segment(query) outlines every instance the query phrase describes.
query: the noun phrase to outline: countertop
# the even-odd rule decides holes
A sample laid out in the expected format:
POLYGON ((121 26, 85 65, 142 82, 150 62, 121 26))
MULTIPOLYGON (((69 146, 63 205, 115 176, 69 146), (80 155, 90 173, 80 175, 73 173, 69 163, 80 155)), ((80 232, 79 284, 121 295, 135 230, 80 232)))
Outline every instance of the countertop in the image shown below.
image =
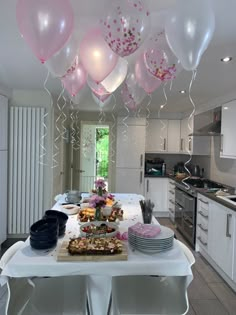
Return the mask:
POLYGON ((207 192, 203 190, 205 189, 196 189, 198 192, 199 193, 212 200, 234 211, 236 211, 236 206, 235 206, 232 204, 222 199, 217 197, 214 192, 207 192))
MULTIPOLYGON (((207 192, 207 190, 203 188, 197 188, 193 187, 191 188, 197 191, 197 192, 214 201, 234 211, 236 211, 236 206, 222 199, 215 196, 215 192, 207 192)), ((145 174, 145 178, 169 178, 177 182, 181 182, 183 180, 177 178, 172 175, 169 175, 167 174, 163 176, 164 175, 155 175, 145 174)))

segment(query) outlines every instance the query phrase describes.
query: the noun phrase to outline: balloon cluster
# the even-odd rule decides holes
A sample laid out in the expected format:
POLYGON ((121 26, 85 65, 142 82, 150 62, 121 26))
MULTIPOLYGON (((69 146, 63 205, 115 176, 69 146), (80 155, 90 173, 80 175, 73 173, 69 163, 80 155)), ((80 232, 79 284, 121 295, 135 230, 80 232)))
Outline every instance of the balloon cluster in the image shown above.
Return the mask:
POLYGON ((150 14, 143 0, 112 0, 104 16, 100 17, 100 26, 87 31, 80 43, 74 29, 74 14, 69 0, 50 1, 46 0, 17 0, 16 15, 18 27, 23 37, 39 60, 45 65, 53 76, 60 79, 65 88, 71 96, 75 96, 87 83, 91 90, 92 95, 96 103, 103 107, 110 100, 111 94, 122 84, 121 95, 124 105, 131 109, 136 109, 146 95, 154 92, 163 83, 174 79, 183 68, 188 71, 197 69, 202 55, 207 48, 213 36, 215 25, 214 14, 207 0, 177 0, 175 6, 168 11, 165 21, 158 33, 150 27, 150 14), (129 56, 139 49, 142 46, 132 68, 127 61, 124 57, 129 56))

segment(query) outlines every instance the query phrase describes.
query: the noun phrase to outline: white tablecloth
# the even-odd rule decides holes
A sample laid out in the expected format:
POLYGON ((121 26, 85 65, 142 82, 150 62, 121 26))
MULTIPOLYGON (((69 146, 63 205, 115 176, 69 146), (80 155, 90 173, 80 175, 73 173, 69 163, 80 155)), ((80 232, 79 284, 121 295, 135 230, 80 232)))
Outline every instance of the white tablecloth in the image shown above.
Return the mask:
MULTIPOLYGON (((142 253, 138 251, 133 251, 126 241, 128 252, 128 261, 96 262, 57 262, 56 259, 57 252, 60 247, 63 240, 78 236, 80 226, 77 220, 77 215, 71 215, 67 223, 66 235, 58 241, 57 249, 42 251, 31 249, 28 238, 25 244, 13 257, 4 268, 2 275, 13 277, 43 277, 47 276, 52 277, 57 276, 84 275, 88 275, 89 293, 96 291, 91 299, 93 303, 91 303, 92 313, 93 315, 93 304, 96 299, 96 304, 100 302, 100 307, 96 306, 96 315, 104 315, 107 307, 109 294, 111 287, 111 277, 125 275, 147 275, 174 276, 186 276, 188 280, 187 284, 191 282, 192 278, 192 274, 191 267, 187 259, 177 241, 174 241, 174 245, 172 249, 168 251, 152 255, 142 253), (106 301, 102 300, 102 290, 106 290, 106 301)), ((115 199, 121 201, 124 212, 124 220, 119 223, 121 233, 127 231, 128 227, 138 222, 142 222, 142 217, 139 200, 144 198, 140 195, 126 194, 116 194, 115 199)), ((54 206, 53 209, 61 210, 62 197, 54 206)), ((158 224, 154 217, 153 220, 158 224)))

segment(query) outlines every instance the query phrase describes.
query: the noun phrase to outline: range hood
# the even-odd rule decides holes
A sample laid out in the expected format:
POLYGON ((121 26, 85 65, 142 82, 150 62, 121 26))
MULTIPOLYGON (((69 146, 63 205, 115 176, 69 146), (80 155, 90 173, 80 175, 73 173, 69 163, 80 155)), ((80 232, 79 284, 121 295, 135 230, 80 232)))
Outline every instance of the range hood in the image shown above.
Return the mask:
POLYGON ((212 110, 194 116, 194 125, 193 123, 194 128, 192 134, 191 132, 190 136, 220 136, 221 134, 221 107, 219 107, 212 110))

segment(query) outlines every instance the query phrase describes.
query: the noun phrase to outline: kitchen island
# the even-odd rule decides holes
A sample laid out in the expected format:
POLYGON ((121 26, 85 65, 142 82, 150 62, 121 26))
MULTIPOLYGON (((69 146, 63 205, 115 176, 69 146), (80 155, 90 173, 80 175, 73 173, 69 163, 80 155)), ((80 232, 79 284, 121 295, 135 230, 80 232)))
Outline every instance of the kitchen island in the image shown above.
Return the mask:
MULTIPOLYGON (((33 250, 30 246, 29 239, 25 242, 24 246, 16 253, 3 270, 2 275, 13 278, 52 277, 83 275, 87 276, 88 295, 91 314, 102 315, 106 314, 112 288, 112 278, 117 276, 140 275, 177 276, 181 276, 185 278, 184 285, 187 288, 192 279, 191 265, 185 255, 178 241, 174 240, 173 248, 165 252, 154 254, 148 254, 142 253, 130 247, 127 241, 125 243, 128 253, 128 261, 78 262, 57 262, 57 254, 63 241, 78 236, 80 226, 78 223, 76 215, 71 215, 67 223, 66 235, 58 241, 57 247, 49 251, 45 251, 33 250)), ((142 196, 133 194, 115 194, 115 199, 122 203, 122 208, 124 211, 124 220, 119 223, 119 229, 121 233, 127 231, 128 227, 138 222, 142 222, 142 217, 139 200, 144 198, 142 196)), ((53 209, 61 210, 60 204, 62 199, 54 205, 53 209)), ((154 217, 153 223, 158 224, 154 217)))

